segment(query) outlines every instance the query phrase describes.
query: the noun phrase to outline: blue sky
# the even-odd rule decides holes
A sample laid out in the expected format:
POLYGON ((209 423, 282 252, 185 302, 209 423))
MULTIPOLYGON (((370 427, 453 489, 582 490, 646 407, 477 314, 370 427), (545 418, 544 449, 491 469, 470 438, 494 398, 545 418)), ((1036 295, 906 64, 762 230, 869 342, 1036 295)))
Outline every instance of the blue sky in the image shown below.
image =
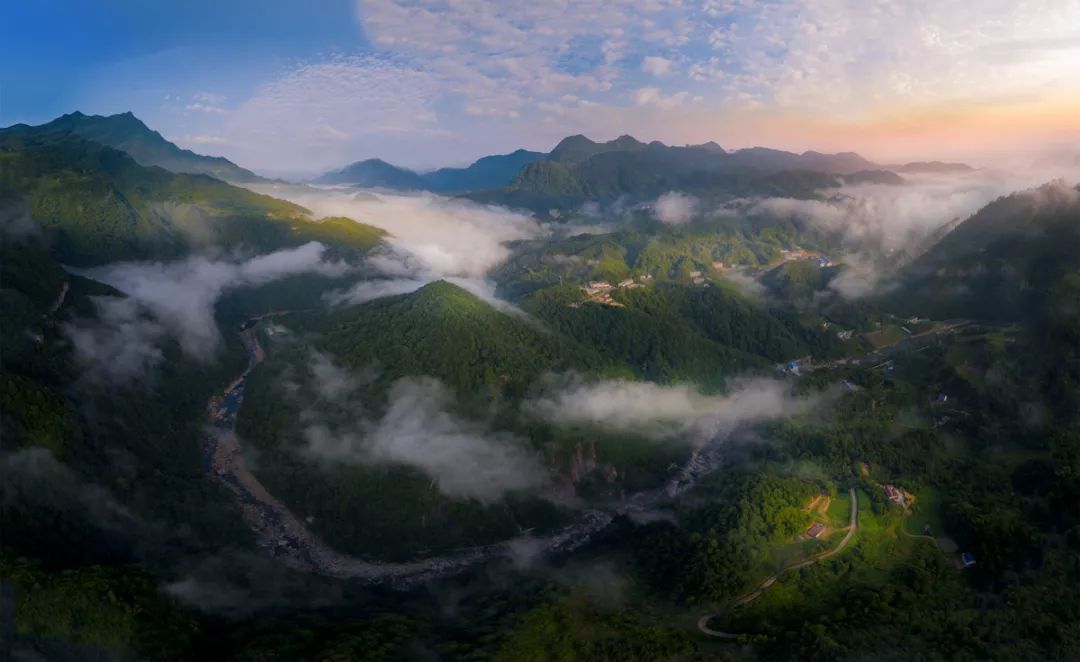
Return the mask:
POLYGON ((8 2, 0 29, 0 124, 40 123, 72 110, 105 114, 130 110, 171 140, 200 152, 224 155, 261 172, 304 175, 373 155, 414 167, 464 163, 484 154, 522 148, 549 149, 561 136, 581 132, 601 140, 624 133, 675 143, 717 141, 727 148, 764 144, 788 149, 857 150, 877 158, 953 156, 988 148, 1007 149, 1002 130, 1019 141, 1075 139, 1079 131, 1075 82, 1080 79, 1080 4, 1074 0, 1032 0, 1024 5, 1006 0, 701 0, 528 0, 231 0, 174 2, 122 0, 8 2))

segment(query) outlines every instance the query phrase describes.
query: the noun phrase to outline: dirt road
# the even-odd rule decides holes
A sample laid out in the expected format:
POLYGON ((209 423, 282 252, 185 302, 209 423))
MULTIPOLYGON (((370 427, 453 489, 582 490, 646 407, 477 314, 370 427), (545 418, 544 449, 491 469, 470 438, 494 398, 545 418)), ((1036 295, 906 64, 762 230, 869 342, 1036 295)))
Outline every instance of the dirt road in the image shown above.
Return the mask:
MULTIPOLYGON (((856 490, 851 487, 850 492, 852 506, 850 521, 847 533, 837 546, 832 549, 817 555, 809 559, 786 567, 766 579, 753 591, 735 600, 732 604, 732 609, 742 606, 760 597, 763 591, 776 582, 780 577, 789 572, 800 569, 827 559, 834 556, 846 548, 854 536, 858 526, 858 504, 856 490)), ((698 629, 705 635, 718 638, 731 639, 739 638, 739 634, 720 631, 712 629, 708 625, 709 620, 726 612, 713 612, 704 615, 698 619, 698 629)))

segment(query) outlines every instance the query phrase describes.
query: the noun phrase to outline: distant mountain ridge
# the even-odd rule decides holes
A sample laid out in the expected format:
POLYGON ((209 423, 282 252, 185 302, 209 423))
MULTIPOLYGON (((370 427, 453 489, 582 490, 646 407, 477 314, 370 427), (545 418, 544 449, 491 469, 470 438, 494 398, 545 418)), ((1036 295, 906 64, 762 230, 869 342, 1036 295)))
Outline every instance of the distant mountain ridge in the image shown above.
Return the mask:
POLYGON ((970 172, 976 170, 971 166, 963 163, 935 161, 921 161, 917 162, 911 162, 901 165, 886 166, 888 169, 899 173, 915 173, 938 174, 963 173, 970 172))
POLYGON ((207 174, 223 181, 243 183, 266 181, 262 177, 222 157, 206 156, 179 147, 149 127, 130 112, 106 116, 88 115, 76 111, 60 117, 48 123, 34 127, 19 125, 10 129, 23 129, 39 133, 68 132, 90 141, 126 152, 139 164, 145 166, 158 166, 175 173, 190 174, 207 174))
POLYGON ((520 149, 508 154, 486 156, 463 168, 443 168, 423 174, 394 165, 377 158, 356 162, 313 179, 314 184, 351 184, 360 186, 410 190, 424 190, 443 193, 454 193, 497 188, 507 185, 521 168, 545 156, 543 153, 520 149))
POLYGON ((426 184, 422 177, 413 171, 395 166, 381 159, 373 158, 350 164, 336 171, 331 171, 311 181, 317 184, 351 184, 365 187, 422 190, 426 190, 426 184))
MULTIPOLYGON (((765 177, 788 171, 810 172, 848 177, 870 172, 883 173, 882 167, 852 152, 831 154, 809 151, 800 154, 760 147, 728 151, 712 141, 700 145, 670 146, 658 141, 645 143, 627 134, 606 142, 596 142, 578 133, 564 138, 548 154, 521 149, 509 154, 484 157, 465 168, 444 168, 428 173, 420 173, 393 165, 380 159, 368 159, 325 174, 311 181, 321 184, 343 184, 452 193, 466 193, 479 200, 536 208, 569 204, 588 198, 613 198, 625 194, 651 193, 677 188, 687 183, 696 186, 709 179, 756 176, 765 177)), ((889 175, 875 174, 870 179, 885 180, 889 175)), ((903 183, 892 173, 893 177, 887 183, 903 183)))
POLYGON ((479 201, 532 209, 538 211, 574 207, 586 201, 645 200, 671 190, 681 190, 708 197, 730 197, 734 195, 785 195, 798 198, 813 195, 815 190, 843 184, 867 182, 898 185, 905 183, 901 177, 852 152, 829 154, 809 151, 801 154, 759 147, 729 151, 712 142, 700 145, 670 146, 658 141, 644 143, 628 135, 603 143, 597 143, 580 134, 564 138, 546 158, 527 164, 502 190, 473 192, 469 197, 479 201))

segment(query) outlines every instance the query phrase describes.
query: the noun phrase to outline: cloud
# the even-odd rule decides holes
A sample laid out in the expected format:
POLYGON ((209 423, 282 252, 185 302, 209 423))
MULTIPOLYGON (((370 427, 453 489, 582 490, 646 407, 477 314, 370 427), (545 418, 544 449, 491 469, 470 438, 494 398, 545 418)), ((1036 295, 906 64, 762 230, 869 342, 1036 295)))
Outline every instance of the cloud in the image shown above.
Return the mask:
POLYGON ((435 277, 454 276, 468 278, 482 278, 488 270, 506 259, 510 253, 505 242, 540 236, 544 231, 530 216, 496 206, 484 205, 424 192, 415 194, 379 192, 356 196, 356 190, 256 186, 255 189, 301 204, 320 216, 346 216, 383 229, 391 234, 387 241, 397 252, 383 252, 374 259, 383 259, 383 265, 397 276, 424 270, 435 277))
POLYGON ((539 459, 526 450, 524 442, 507 434, 493 433, 480 424, 463 419, 450 412, 454 402, 449 390, 440 382, 432 378, 402 378, 390 388, 388 409, 380 419, 336 430, 321 422, 310 423, 304 433, 306 443, 305 452, 308 456, 328 461, 367 464, 394 464, 410 466, 433 478, 442 492, 450 496, 492 502, 511 492, 538 489, 549 483, 549 476, 539 459))
POLYGON ((181 137, 181 140, 189 144, 202 145, 214 145, 227 143, 226 139, 220 136, 200 134, 196 134, 194 135, 186 135, 181 137))
POLYGON ((278 79, 258 88, 253 96, 235 108, 221 132, 233 147, 231 153, 242 163, 288 164, 295 171, 313 172, 356 160, 366 153, 371 154, 381 148, 390 153, 396 144, 398 150, 411 141, 414 146, 426 144, 441 130, 436 127, 435 105, 444 85, 436 74, 424 67, 400 58, 369 56, 336 56, 327 60, 300 65, 278 79))
POLYGON ((760 281, 740 270, 728 269, 723 272, 723 277, 737 286, 747 295, 757 298, 763 298, 766 294, 766 288, 760 281))
POLYGON ((672 73, 673 61, 660 56, 647 56, 643 59, 641 68, 643 72, 659 77, 663 77, 672 73))
POLYGON ((121 263, 88 269, 70 269, 74 273, 111 285, 127 295, 128 299, 97 299, 98 319, 69 324, 64 329, 75 344, 76 352, 84 366, 111 378, 142 374, 161 360, 156 346, 165 335, 175 337, 186 354, 197 359, 206 359, 218 348, 220 338, 213 314, 214 303, 228 289, 261 285, 288 276, 306 273, 339 276, 350 270, 344 263, 326 262, 323 258, 325 246, 312 242, 299 247, 279 251, 238 262, 197 256, 174 262, 121 263))
POLYGON ((712 437, 718 430, 738 424, 798 414, 807 411, 815 404, 816 398, 795 398, 786 382, 766 379, 747 379, 734 382, 728 393, 721 395, 706 395, 687 384, 664 386, 653 383, 618 380, 588 382, 577 376, 572 375, 562 378, 552 377, 543 394, 524 404, 525 410, 546 421, 563 425, 590 425, 619 431, 644 434, 657 438, 688 436, 695 442, 712 437))
POLYGON ((329 293, 324 297, 333 304, 361 304, 377 298, 411 292, 432 281, 443 279, 460 286, 508 314, 524 315, 519 309, 496 298, 494 285, 486 280, 487 273, 511 255, 506 242, 543 236, 548 231, 528 215, 493 205, 483 205, 428 193, 396 193, 385 191, 360 191, 355 189, 303 187, 282 185, 254 185, 252 189, 296 202, 322 216, 346 216, 383 229, 390 233, 383 246, 365 259, 368 279, 360 281, 345 289, 329 293))
POLYGON ((675 191, 671 191, 658 197, 652 206, 654 215, 663 223, 676 225, 688 223, 697 211, 700 203, 696 197, 675 191))
POLYGON ((56 459, 51 452, 43 448, 28 448, 9 453, 0 454, 0 502, 7 508, 19 508, 27 504, 44 507, 60 513, 77 513, 82 521, 91 523, 99 529, 114 533, 132 533, 132 527, 142 523, 102 487, 84 482, 67 466, 56 459))
POLYGON ((320 580, 311 576, 293 572, 277 560, 264 555, 245 552, 228 551, 212 556, 204 556, 182 571, 180 578, 165 584, 162 590, 171 596, 202 611, 236 618, 275 608, 293 608, 320 609, 340 604, 345 599, 341 583, 320 580))
POLYGON ((733 201, 713 213, 742 213, 794 220, 834 234, 844 247, 844 255, 833 256, 834 261, 843 262, 846 268, 829 286, 847 298, 861 298, 874 292, 881 278, 898 266, 916 257, 952 226, 964 220, 995 199, 1028 185, 1034 175, 1015 176, 983 171, 957 175, 907 176, 903 186, 869 184, 847 185, 820 191, 821 199, 767 198, 733 201))
POLYGON ((335 290, 324 295, 325 299, 332 304, 339 305, 343 304, 356 305, 384 297, 410 293, 422 287, 430 281, 417 279, 378 279, 376 280, 362 280, 343 290, 335 290))
POLYGON ((217 106, 196 102, 185 105, 185 110, 208 113, 223 113, 225 112, 224 108, 217 106))
POLYGON ((0 200, 0 238, 20 239, 29 237, 41 235, 41 228, 31 216, 29 204, 24 198, 0 200))
POLYGON ((113 297, 92 297, 96 312, 94 318, 64 323, 62 330, 72 343, 75 358, 88 380, 100 382, 117 383, 146 376, 164 360, 160 345, 168 335, 166 327, 155 319, 146 308, 133 299, 113 297))
MULTIPOLYGON (((228 139, 228 156, 241 163, 282 172, 310 174, 366 157, 380 156, 415 167, 463 163, 482 155, 522 147, 546 149, 566 134, 585 133, 604 139, 626 133, 678 143, 711 140, 742 145, 764 144, 792 149, 852 149, 909 154, 929 149, 939 156, 957 148, 985 152, 988 137, 999 147, 1015 139, 993 135, 1001 128, 1043 141, 1052 139, 1046 126, 1055 124, 1075 133, 1077 98, 1070 83, 1080 78, 1079 5, 1061 0, 986 0, 976 13, 954 3, 916 0, 902 5, 889 1, 685 2, 680 0, 543 3, 514 1, 366 0, 355 3, 358 32, 364 34, 364 55, 332 54, 280 67, 247 100, 230 99, 227 112, 181 112, 183 134, 191 121, 206 123, 199 131, 228 139)), ((200 93, 175 104, 223 109, 220 94, 200 93)))
POLYGON ((316 351, 312 351, 309 365, 317 390, 322 397, 332 401, 339 401, 349 396, 364 380, 355 379, 351 374, 337 366, 326 354, 316 351))
POLYGON ((635 89, 633 96, 635 105, 640 106, 653 106, 665 110, 670 110, 679 107, 685 102, 688 97, 688 93, 684 91, 679 92, 669 95, 664 95, 659 88, 653 87, 635 89))

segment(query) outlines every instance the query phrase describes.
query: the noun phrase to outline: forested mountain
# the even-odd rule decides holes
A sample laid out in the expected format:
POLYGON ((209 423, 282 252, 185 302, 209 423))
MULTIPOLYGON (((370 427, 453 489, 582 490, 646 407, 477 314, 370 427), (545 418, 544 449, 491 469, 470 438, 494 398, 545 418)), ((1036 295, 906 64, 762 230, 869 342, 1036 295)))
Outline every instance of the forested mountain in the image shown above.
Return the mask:
POLYGON ((1059 181, 1030 190, 1019 192, 996 200, 957 226, 903 271, 899 279, 900 290, 889 296, 890 304, 913 313, 1009 321, 1019 321, 1039 313, 1049 305, 1058 306, 1061 290, 1070 279, 1076 280, 1080 270, 1080 191, 1059 181))
POLYGON ((139 164, 145 166, 157 166, 176 173, 205 174, 227 182, 250 183, 264 180, 250 171, 240 167, 225 158, 201 155, 177 146, 149 128, 130 112, 108 116, 86 115, 77 111, 58 118, 46 124, 35 127, 11 127, 40 134, 69 132, 90 141, 126 152, 139 164))
POLYGON ((851 183, 904 184, 901 177, 851 153, 830 155, 813 152, 799 154, 762 148, 752 148, 727 152, 714 143, 679 147, 656 142, 645 144, 627 135, 606 143, 596 143, 581 135, 566 138, 544 159, 535 161, 522 168, 508 185, 499 190, 472 193, 470 197, 483 202, 493 202, 542 211, 577 206, 586 201, 643 200, 671 190, 689 191, 712 200, 757 195, 810 196, 820 189, 851 183))
POLYGON ((541 210, 579 204, 586 200, 610 201, 621 196, 639 199, 674 189, 718 191, 731 195, 764 194, 776 185, 776 177, 796 173, 803 177, 816 177, 821 187, 844 183, 903 184, 902 178, 853 153, 825 154, 810 151, 800 154, 757 147, 728 152, 715 143, 677 147, 655 141, 646 144, 628 135, 600 144, 581 135, 565 137, 549 154, 519 150, 510 154, 484 157, 466 168, 445 168, 421 174, 375 159, 358 162, 316 178, 314 183, 337 184, 470 194, 473 199, 541 210))
MULTIPOLYGON (((182 256, 197 248, 211 246, 269 249, 297 245, 325 235, 331 226, 321 227, 311 221, 309 212, 300 206, 229 185, 208 175, 176 174, 159 168, 141 166, 127 153, 66 133, 45 133, 18 126, 0 131, 0 184, 4 198, 26 200, 31 217, 51 235, 54 254, 66 264, 85 266, 119 260, 149 259, 182 256)), ((382 232, 355 224, 337 229, 352 234, 363 247, 377 242, 382 232)))
POLYGON ((461 168, 441 168, 422 175, 429 189, 438 192, 462 192, 497 188, 506 185, 521 168, 545 156, 540 152, 519 149, 509 154, 482 157, 467 167, 461 168))
POLYGON ((481 394, 489 389, 502 390, 517 398, 545 371, 600 369, 613 363, 601 353, 593 352, 562 337, 544 332, 525 320, 498 310, 460 287, 444 281, 436 281, 410 294, 377 300, 335 317, 330 328, 318 344, 358 371, 375 361, 387 365, 379 379, 391 381, 404 376, 432 375, 447 383, 465 397, 481 394))
POLYGON ((923 161, 919 162, 910 162, 902 165, 888 166, 888 169, 901 173, 910 173, 933 174, 941 175, 944 174, 960 174, 969 173, 975 170, 972 166, 963 163, 934 161, 923 161))
POLYGON ((398 167, 379 159, 368 159, 348 165, 339 170, 329 172, 313 180, 316 184, 351 184, 364 187, 369 187, 414 190, 422 190, 427 188, 423 178, 413 171, 398 167))

